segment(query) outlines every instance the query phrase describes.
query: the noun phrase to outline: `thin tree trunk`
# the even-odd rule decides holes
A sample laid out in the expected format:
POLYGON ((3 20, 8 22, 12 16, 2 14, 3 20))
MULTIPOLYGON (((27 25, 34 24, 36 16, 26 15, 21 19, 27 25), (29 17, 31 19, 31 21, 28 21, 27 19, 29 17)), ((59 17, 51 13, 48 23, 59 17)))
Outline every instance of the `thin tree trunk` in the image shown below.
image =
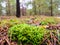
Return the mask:
POLYGON ((19 0, 16 0, 16 17, 20 17, 21 16, 20 13, 20 5, 19 0))
POLYGON ((51 1, 51 16, 53 16, 53 8, 52 3, 53 5, 52 0, 51 1))
POLYGON ((2 7, 0 3, 0 15, 2 15, 2 7))
POLYGON ((33 5, 34 16, 35 15, 37 14, 36 9, 36 5, 34 0, 33 5))
POLYGON ((7 4, 6 3, 7 10, 6 8, 7 14, 7 15, 11 15, 11 14, 10 10, 11 12, 10 7, 10 0, 6 0, 7 4))
MULTIPOLYGON (((41 15, 41 11, 39 7, 39 15, 41 15)), ((40 5, 39 6, 40 8, 40 5)))

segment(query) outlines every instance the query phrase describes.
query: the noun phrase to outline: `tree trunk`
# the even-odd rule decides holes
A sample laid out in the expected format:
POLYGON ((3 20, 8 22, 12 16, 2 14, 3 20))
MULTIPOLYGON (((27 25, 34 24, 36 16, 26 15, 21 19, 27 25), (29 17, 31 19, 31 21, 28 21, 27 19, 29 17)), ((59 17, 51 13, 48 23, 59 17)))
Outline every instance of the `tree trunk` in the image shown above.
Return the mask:
POLYGON ((0 15, 2 15, 2 7, 0 3, 0 15))
POLYGON ((19 0, 16 0, 16 17, 20 17, 21 16, 20 13, 20 5, 19 0))
POLYGON ((51 16, 53 16, 53 9, 52 0, 51 1, 51 16))
POLYGON ((10 0, 6 0, 7 4, 6 5, 6 9, 7 15, 11 15, 10 4, 10 0))
MULTIPOLYGON (((39 15, 41 15, 41 11, 39 7, 39 15)), ((40 8, 40 3, 39 6, 40 8)))
POLYGON ((34 15, 38 14, 37 13, 36 10, 36 5, 34 0, 33 2, 33 7, 34 15))

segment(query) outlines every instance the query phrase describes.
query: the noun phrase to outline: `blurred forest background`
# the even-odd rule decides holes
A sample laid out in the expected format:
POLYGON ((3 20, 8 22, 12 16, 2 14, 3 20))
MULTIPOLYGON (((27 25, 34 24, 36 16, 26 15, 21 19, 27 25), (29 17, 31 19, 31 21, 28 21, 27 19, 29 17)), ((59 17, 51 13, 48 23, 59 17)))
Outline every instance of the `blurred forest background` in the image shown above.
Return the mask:
MULTIPOLYGON (((59 17, 60 13, 60 0, 20 0, 20 12, 21 16, 24 15, 22 16, 27 15, 41 15, 54 16, 58 15, 59 17), (51 15, 52 12, 53 15, 51 15)), ((12 15, 16 15, 16 1, 18 0, 0 0, 0 15, 5 15, 9 16, 12 15)))

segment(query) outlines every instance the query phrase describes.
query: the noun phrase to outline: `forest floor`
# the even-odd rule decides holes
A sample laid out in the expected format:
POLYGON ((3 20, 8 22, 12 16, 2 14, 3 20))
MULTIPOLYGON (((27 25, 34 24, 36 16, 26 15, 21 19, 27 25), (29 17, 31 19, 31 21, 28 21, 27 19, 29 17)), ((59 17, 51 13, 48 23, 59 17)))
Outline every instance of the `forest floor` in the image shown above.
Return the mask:
MULTIPOLYGON (((11 42, 11 40, 9 40, 8 36, 7 36, 8 29, 10 28, 10 26, 16 25, 16 23, 14 24, 14 22, 17 22, 17 20, 20 21, 18 22, 19 25, 19 22, 21 22, 21 23, 27 23, 28 24, 28 23, 31 23, 31 26, 33 24, 39 25, 40 27, 42 26, 43 28, 46 28, 46 25, 45 25, 46 23, 51 22, 51 23, 54 22, 54 23, 58 21, 54 21, 54 19, 59 21, 58 22, 59 24, 56 24, 56 25, 48 25, 49 26, 49 29, 53 29, 53 31, 55 31, 56 28, 57 26, 58 25, 58 27, 60 29, 60 17, 59 17, 58 16, 56 17, 56 16, 53 16, 53 17, 50 16, 22 16, 20 18, 16 18, 16 16, 0 16, 0 23, 1 25, 0 25, 0 33, 1 35, 0 35, 0 38, 1 40, 0 40, 0 43, 2 45, 6 43, 8 43, 8 45, 10 45, 10 43, 11 43, 11 45, 18 45, 16 44, 17 42, 14 42, 13 41, 11 42), (33 20, 34 22, 31 22, 31 19, 34 18, 34 20, 33 20), (42 20, 45 20, 45 22, 44 21, 41 23, 42 20), (43 24, 44 23, 43 27, 41 24, 43 24), (53 22, 51 18, 53 18, 53 22), (4 26, 4 24, 7 24, 4 26), (47 20, 45 20, 47 18, 47 20), (11 18, 12 20, 10 20, 11 18), (29 20, 30 22, 28 22, 29 20), (10 23, 9 20, 10 20, 10 23), (59 18, 57 19, 57 18, 59 18), (2 23, 2 22, 4 22, 2 23), (16 20, 15 20, 16 19, 16 20), (36 20, 35 20, 36 19, 36 20), (28 23, 27 23, 28 22, 28 23), (41 24, 40 23, 41 23, 41 24), (2 26, 2 27, 1 27, 2 26), (4 38, 3 38, 4 37, 4 38), (5 42, 4 42, 5 41, 5 42), (2 42, 2 43, 1 43, 2 42)), ((50 35, 53 35, 53 38, 52 38, 52 36, 49 36, 49 38, 47 38, 46 34, 45 37, 44 37, 42 45, 45 45, 44 43, 46 43, 47 41, 48 45, 52 45, 55 44, 55 42, 53 44, 51 40, 52 39, 57 42, 58 41, 58 44, 56 43, 57 45, 60 45, 60 43, 59 40, 54 35, 55 35, 55 32, 53 32, 51 33, 49 32, 50 35), (45 38, 46 38, 46 41, 45 41, 45 38), (51 38, 51 39, 48 39, 51 38), (54 35, 53 34, 54 33, 54 35), (55 39, 55 40, 54 40, 55 39)), ((56 34, 57 35, 57 34, 56 34)))
MULTIPOLYGON (((45 15, 41 16, 43 15, 39 16, 38 15, 36 16, 22 16, 19 18, 24 18, 22 19, 27 18, 34 18, 32 17, 40 18, 40 17, 42 18, 45 17, 43 18, 50 17, 60 18, 59 16, 43 16, 45 15)), ((16 18, 16 16, 0 16, 0 19, 12 19, 16 18)))

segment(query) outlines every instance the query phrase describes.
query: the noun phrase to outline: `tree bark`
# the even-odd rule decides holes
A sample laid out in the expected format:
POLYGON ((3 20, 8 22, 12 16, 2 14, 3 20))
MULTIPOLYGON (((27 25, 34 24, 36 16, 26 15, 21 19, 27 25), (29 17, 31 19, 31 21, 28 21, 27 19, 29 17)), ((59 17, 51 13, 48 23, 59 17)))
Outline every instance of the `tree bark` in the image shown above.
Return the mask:
POLYGON ((36 5, 34 0, 33 3, 33 7, 34 15, 37 15, 36 9, 36 5))
POLYGON ((20 14, 20 5, 19 0, 16 0, 16 17, 20 18, 18 17, 22 16, 20 14))
POLYGON ((53 8, 52 3, 53 5, 52 0, 51 1, 51 16, 53 16, 53 8))
POLYGON ((7 4, 6 5, 6 9, 7 15, 11 15, 11 12, 10 7, 11 9, 10 4, 10 0, 6 0, 7 4))

